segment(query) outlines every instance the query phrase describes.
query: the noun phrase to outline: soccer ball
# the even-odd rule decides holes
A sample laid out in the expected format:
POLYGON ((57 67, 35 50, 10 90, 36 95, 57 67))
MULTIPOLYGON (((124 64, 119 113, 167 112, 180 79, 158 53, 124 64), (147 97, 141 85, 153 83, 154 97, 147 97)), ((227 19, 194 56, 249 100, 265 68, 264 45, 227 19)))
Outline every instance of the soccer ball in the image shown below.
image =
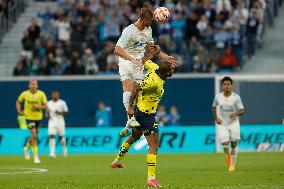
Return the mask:
POLYGON ((165 7, 158 7, 154 12, 154 18, 155 18, 157 22, 161 22, 162 23, 167 22, 170 18, 170 11, 165 7))

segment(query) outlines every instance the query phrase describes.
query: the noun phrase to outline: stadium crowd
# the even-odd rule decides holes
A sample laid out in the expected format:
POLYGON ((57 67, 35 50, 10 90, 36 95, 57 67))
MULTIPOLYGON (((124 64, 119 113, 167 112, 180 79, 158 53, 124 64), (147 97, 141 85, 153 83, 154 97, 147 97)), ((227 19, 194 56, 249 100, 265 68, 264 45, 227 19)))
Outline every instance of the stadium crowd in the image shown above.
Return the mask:
POLYGON ((168 0, 162 1, 112 0, 108 1, 92 0, 59 0, 57 10, 51 10, 48 6, 34 18, 23 35, 22 42, 23 51, 13 73, 15 76, 22 75, 72 75, 95 74, 116 74, 118 70, 118 57, 112 53, 123 28, 136 21, 139 8, 146 5, 153 9, 158 6, 166 6, 171 12, 171 21, 163 24, 152 23, 154 41, 161 46, 162 50, 177 58, 179 65, 177 72, 202 72, 237 71, 241 69, 246 57, 250 59, 254 56, 256 48, 261 45, 262 36, 266 25, 273 27, 273 18, 276 14, 273 8, 273 2, 278 0, 252 0, 248 1, 238 0, 168 0))

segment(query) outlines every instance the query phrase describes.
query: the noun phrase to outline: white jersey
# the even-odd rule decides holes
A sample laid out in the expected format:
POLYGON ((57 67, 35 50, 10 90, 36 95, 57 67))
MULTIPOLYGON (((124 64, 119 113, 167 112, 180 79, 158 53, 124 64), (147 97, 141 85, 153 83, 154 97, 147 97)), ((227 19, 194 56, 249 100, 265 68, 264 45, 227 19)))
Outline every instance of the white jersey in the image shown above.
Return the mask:
POLYGON ((147 27, 143 29, 145 30, 140 31, 134 24, 131 24, 124 29, 121 36, 118 41, 116 45, 124 49, 126 53, 127 53, 133 57, 138 60, 142 59, 144 56, 145 50, 145 46, 150 43, 154 43, 154 41, 152 35, 152 31, 151 27, 147 27))
POLYGON ((230 113, 239 111, 239 110, 244 108, 241 99, 239 95, 233 92, 230 97, 225 97, 223 92, 221 93, 216 95, 212 106, 218 108, 216 109, 217 113, 217 117, 222 120, 222 124, 220 125, 224 126, 239 125, 239 119, 237 115, 237 117, 233 119, 229 117, 230 113))
POLYGON ((47 110, 49 114, 50 118, 49 117, 49 122, 53 122, 56 123, 60 122, 64 122, 64 116, 62 115, 57 114, 56 111, 61 112, 68 112, 68 108, 66 102, 64 100, 58 99, 60 100, 54 101, 52 100, 48 101, 47 106, 48 109, 47 110))

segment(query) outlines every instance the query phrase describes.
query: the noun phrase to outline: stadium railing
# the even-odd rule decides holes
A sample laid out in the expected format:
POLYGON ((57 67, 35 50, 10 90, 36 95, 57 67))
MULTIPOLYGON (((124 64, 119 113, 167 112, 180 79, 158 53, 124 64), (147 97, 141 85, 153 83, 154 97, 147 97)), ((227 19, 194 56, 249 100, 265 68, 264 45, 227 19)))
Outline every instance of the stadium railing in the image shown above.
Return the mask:
POLYGON ((28 5, 29 0, 14 0, 14 3, 9 7, 7 11, 2 10, 1 12, 0 10, 0 44, 4 35, 8 32, 12 25, 16 22, 19 17, 21 13, 23 13, 28 5))

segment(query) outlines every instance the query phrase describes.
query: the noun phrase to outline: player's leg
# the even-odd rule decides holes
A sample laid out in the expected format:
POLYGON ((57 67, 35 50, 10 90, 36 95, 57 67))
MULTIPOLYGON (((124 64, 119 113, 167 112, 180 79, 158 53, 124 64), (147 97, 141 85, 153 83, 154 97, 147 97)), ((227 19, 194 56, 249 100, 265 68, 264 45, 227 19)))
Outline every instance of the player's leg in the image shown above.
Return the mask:
POLYGON ((232 126, 230 130, 231 140, 231 160, 230 164, 229 171, 233 171, 235 170, 236 160, 237 162, 238 150, 238 142, 240 139, 240 128, 239 124, 236 124, 232 126))
POLYGON ((149 149, 148 148, 147 160, 148 174, 148 178, 146 184, 146 185, 156 187, 160 187, 159 183, 158 182, 155 177, 156 169, 156 164, 158 145, 158 133, 150 133, 149 135, 145 136, 148 143, 149 149))
POLYGON ((55 122, 53 122, 50 120, 49 119, 48 126, 48 131, 49 139, 50 151, 49 156, 53 158, 57 157, 56 156, 55 153, 55 149, 56 145, 55 136, 57 133, 56 127, 54 123, 55 122))
POLYGON ((66 145, 66 141, 64 135, 60 135, 62 136, 59 136, 59 140, 62 146, 63 152, 63 156, 66 157, 67 157, 68 153, 67 146, 66 145))
POLYGON ((24 156, 26 160, 29 160, 30 159, 30 155, 31 141, 31 136, 27 141, 27 142, 24 148, 24 156))
POLYGON ((136 128, 133 128, 132 130, 132 134, 123 142, 119 151, 116 157, 114 162, 112 163, 111 167, 114 168, 123 168, 123 166, 121 162, 127 153, 130 148, 131 148, 132 144, 139 140, 143 133, 140 129, 136 128))
POLYGON ((65 122, 61 122, 60 124, 59 122, 58 128, 59 140, 62 146, 63 152, 63 156, 66 157, 67 157, 68 153, 68 150, 66 144, 66 140, 64 136, 65 136, 65 122))
POLYGON ((220 126, 222 125, 218 126, 219 138, 221 145, 222 143, 223 150, 225 154, 226 162, 227 166, 230 166, 231 157, 229 145, 230 138, 230 134, 228 128, 224 126, 220 126))
POLYGON ((49 142, 50 148, 50 152, 49 156, 53 158, 55 158, 56 157, 55 152, 55 148, 56 144, 55 140, 55 136, 56 135, 52 134, 50 135, 49 136, 49 142))
POLYGON ((231 141, 231 160, 230 164, 229 171, 231 171, 231 172, 235 170, 236 161, 237 161, 238 150, 237 146, 238 142, 236 141, 231 141))
POLYGON ((34 163, 39 164, 37 163, 41 163, 40 162, 38 155, 38 151, 37 140, 37 135, 38 131, 37 131, 36 127, 32 127, 31 129, 30 127, 31 137, 31 146, 33 153, 34 159, 34 163))

